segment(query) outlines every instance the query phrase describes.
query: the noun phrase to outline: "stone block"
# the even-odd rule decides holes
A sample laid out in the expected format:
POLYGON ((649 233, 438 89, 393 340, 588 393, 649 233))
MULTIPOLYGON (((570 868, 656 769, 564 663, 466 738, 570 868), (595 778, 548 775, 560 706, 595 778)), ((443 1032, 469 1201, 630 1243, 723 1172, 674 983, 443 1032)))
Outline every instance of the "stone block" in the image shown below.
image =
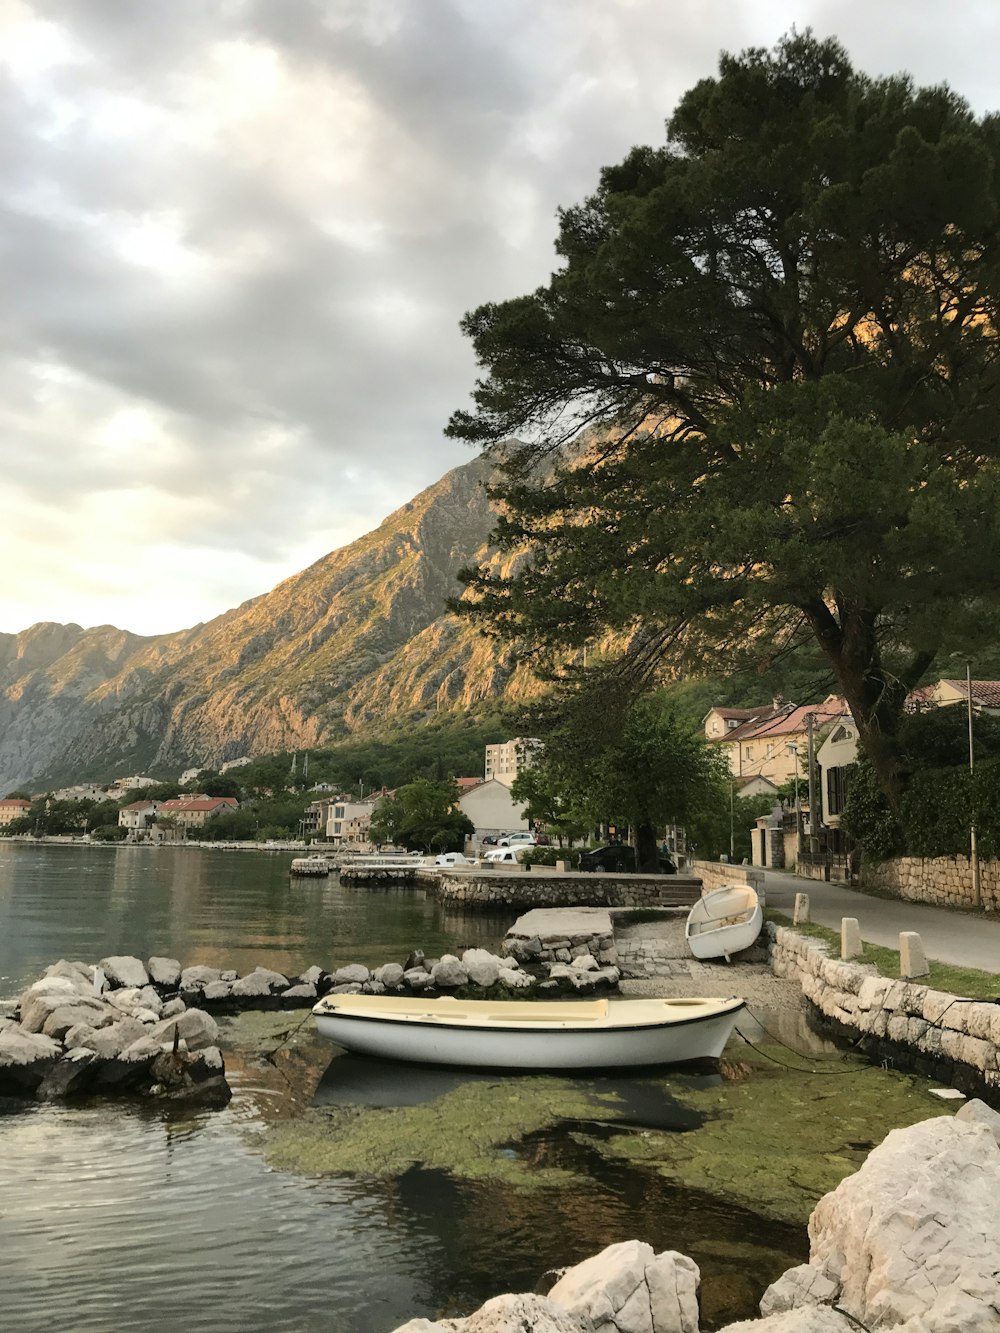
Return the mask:
POLYGON ((925 976, 929 974, 929 969, 921 940, 917 932, 905 931, 899 933, 900 967, 901 977, 914 977, 925 976))
POLYGON ((796 893, 794 902, 793 913, 793 924, 800 924, 809 922, 809 896, 805 893, 796 893))
POLYGON ((843 917, 841 923, 841 958, 847 960, 861 956, 863 949, 858 918, 843 917))

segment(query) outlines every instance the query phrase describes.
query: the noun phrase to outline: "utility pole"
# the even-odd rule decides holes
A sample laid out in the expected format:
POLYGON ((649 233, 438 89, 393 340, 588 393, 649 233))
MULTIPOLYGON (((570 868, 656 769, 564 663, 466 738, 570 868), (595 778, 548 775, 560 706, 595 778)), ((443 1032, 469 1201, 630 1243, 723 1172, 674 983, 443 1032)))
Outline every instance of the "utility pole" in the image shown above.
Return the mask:
POLYGON ((808 795, 810 830, 810 852, 818 851, 817 814, 815 772, 814 715, 811 711, 806 717, 808 746, 808 795))
MULTIPOLYGON (((972 872, 973 904, 977 909, 982 906, 981 880, 975 819, 975 810, 973 805, 970 833, 970 856, 972 872)), ((972 698, 971 659, 967 659, 966 665, 968 738, 971 797, 974 802, 974 771, 973 717, 972 698)))

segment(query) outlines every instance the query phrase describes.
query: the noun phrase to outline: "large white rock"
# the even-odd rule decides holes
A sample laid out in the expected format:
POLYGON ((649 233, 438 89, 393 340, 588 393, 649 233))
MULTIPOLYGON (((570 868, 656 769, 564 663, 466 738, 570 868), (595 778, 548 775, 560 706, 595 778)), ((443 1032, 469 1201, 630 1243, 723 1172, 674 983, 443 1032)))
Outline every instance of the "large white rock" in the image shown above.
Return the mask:
POLYGON ((488 1301, 473 1314, 466 1318, 432 1321, 422 1318, 413 1319, 396 1329, 393 1333, 595 1333, 589 1321, 574 1316, 549 1298, 533 1294, 505 1294, 488 1301))
POLYGON ((473 985, 485 988, 495 985, 498 980, 502 961, 485 949, 473 948, 464 951, 460 961, 473 985))
POLYGON ((148 961, 147 968, 150 979, 154 984, 166 987, 175 987, 179 982, 181 975, 181 966, 178 960, 171 958, 159 956, 152 956, 148 961))
POLYGON ((1000 1208, 1000 1148, 986 1126, 945 1116, 891 1132, 857 1172, 820 1201, 810 1218, 811 1263, 839 1279, 841 1290, 837 1303, 867 1327, 905 1327, 908 1333, 994 1333, 1000 1325, 1000 1208))
POLYGON ((858 1333, 858 1323, 826 1306, 814 1306, 772 1315, 764 1319, 740 1321, 726 1326, 719 1333, 858 1333))
POLYGON ((592 1322, 595 1333, 698 1333, 698 1312, 697 1293, 700 1277, 697 1265, 688 1257, 673 1251, 667 1251, 657 1255, 649 1244, 635 1239, 615 1244, 568 1270, 549 1292, 549 1298, 575 1314, 585 1316, 592 1322))
POLYGON ((1000 1113, 978 1099, 971 1099, 962 1106, 956 1113, 956 1119, 985 1125, 993 1135, 994 1139, 1000 1144, 1000 1113))

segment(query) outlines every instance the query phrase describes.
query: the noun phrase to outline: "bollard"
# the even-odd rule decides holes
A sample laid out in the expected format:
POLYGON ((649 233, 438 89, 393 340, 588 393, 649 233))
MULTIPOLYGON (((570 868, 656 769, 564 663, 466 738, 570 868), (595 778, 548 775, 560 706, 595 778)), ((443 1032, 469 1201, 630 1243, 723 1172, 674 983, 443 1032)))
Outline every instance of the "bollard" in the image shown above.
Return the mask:
POLYGON ((555 872, 561 874, 567 873, 568 869, 568 863, 564 860, 557 860, 555 863, 555 872))
POLYGON ((900 967, 900 978, 922 977, 929 974, 929 968, 919 934, 915 932, 900 932, 899 937, 900 967))
POLYGON ((847 960, 860 956, 862 952, 862 943, 858 918, 843 917, 841 924, 841 960, 847 960))
POLYGON ((805 893, 796 893, 795 898, 793 912, 793 922, 795 925, 809 922, 809 896, 805 893))

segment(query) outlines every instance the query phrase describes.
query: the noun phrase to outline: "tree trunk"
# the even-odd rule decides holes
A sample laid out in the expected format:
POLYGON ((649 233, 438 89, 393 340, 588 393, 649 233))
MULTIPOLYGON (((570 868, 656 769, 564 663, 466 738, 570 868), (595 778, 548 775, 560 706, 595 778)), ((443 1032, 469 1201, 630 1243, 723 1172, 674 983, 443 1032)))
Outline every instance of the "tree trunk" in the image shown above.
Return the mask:
POLYGON ((658 844, 655 827, 649 823, 641 822, 636 825, 635 838, 637 869, 638 873, 650 874, 659 872, 658 844))

